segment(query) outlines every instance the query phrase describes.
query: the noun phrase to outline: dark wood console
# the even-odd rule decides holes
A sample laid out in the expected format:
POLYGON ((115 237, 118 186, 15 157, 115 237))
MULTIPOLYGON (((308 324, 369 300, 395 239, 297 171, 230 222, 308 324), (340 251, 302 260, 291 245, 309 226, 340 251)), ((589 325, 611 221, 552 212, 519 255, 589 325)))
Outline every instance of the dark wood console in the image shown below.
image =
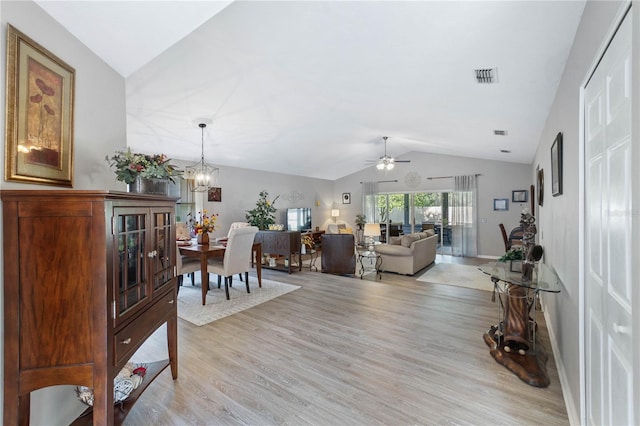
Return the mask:
POLYGON ((120 425, 137 398, 159 373, 170 366, 173 379, 177 378, 177 309, 174 271, 175 259, 175 200, 165 197, 103 191, 55 191, 0 191, 3 212, 4 300, 4 425, 29 425, 30 393, 35 390, 56 385, 82 385, 94 388, 94 406, 73 424, 120 425), (167 323, 167 340, 169 359, 149 364, 143 383, 123 403, 114 408, 113 379, 143 342, 163 323, 167 323))
POLYGON ((292 266, 294 258, 297 257, 296 267, 301 270, 301 231, 260 231, 256 234, 255 241, 262 243, 262 253, 277 256, 282 256, 282 262, 278 261, 275 267, 267 264, 262 264, 263 268, 286 271, 291 274, 293 270, 292 266), (284 262, 285 258, 288 264, 284 262))

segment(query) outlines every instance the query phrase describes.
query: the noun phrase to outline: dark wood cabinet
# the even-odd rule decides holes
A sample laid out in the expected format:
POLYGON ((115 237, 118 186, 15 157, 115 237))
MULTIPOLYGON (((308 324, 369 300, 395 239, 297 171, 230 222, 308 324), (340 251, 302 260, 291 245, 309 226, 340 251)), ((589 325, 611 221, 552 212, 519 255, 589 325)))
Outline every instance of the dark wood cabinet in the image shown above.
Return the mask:
POLYGON ((260 242, 262 246, 262 251, 263 255, 277 256, 282 258, 283 262, 278 261, 275 267, 271 267, 267 264, 263 264, 262 267, 270 269, 283 270, 289 273, 293 271, 293 262, 297 257, 296 268, 301 271, 301 231, 259 231, 256 235, 255 242, 260 242), (285 258, 287 263, 284 262, 285 258))
POLYGON ((103 191, 16 191, 0 191, 3 206, 4 306, 5 335, 4 340, 4 424, 29 424, 30 392, 53 385, 82 385, 94 388, 94 407, 74 424, 112 425, 121 423, 137 398, 159 373, 170 365, 173 378, 177 378, 177 309, 174 271, 175 259, 175 200, 165 197, 103 191), (167 323, 167 340, 169 359, 150 363, 143 384, 131 394, 124 404, 113 409, 113 379, 143 342, 163 323, 167 323))

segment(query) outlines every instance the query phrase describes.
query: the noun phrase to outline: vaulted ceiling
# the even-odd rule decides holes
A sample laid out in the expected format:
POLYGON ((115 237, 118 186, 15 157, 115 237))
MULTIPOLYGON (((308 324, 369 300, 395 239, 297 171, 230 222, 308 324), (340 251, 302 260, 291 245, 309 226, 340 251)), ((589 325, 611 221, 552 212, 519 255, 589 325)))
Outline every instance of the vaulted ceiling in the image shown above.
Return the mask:
POLYGON ((388 154, 408 160, 414 152, 427 152, 530 164, 562 74, 584 6, 584 1, 281 1, 140 1, 41 1, 36 2, 126 79, 127 142, 135 152, 165 153, 172 158, 197 162, 201 153, 201 122, 209 123, 204 134, 205 159, 210 163, 336 180, 371 165, 364 161, 384 155, 383 136, 388 136, 388 154), (493 69, 494 83, 477 83, 475 69, 493 69), (507 135, 495 135, 494 130, 505 130, 507 135))

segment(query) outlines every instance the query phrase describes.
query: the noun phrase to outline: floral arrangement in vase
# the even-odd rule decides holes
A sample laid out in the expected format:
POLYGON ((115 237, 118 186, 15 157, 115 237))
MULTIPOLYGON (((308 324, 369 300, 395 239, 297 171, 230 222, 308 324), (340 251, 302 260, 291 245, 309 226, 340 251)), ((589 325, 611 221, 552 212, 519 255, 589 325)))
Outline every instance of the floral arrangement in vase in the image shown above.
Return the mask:
POLYGON ((194 219, 190 213, 186 216, 188 217, 187 224, 193 231, 199 244, 209 244, 209 233, 214 231, 218 215, 217 213, 209 215, 207 210, 205 208, 202 212, 198 212, 198 218, 194 219))
POLYGON ((180 176, 181 172, 174 166, 169 163, 170 159, 164 154, 151 155, 138 153, 133 153, 129 147, 126 151, 116 151, 112 157, 106 156, 105 160, 110 163, 110 167, 115 167, 115 171, 117 180, 130 184, 134 183, 138 177, 149 179, 164 179, 173 182, 175 177, 180 176))
POLYGON ((259 197, 255 208, 246 212, 246 219, 252 226, 256 226, 261 230, 265 230, 269 228, 269 225, 275 224, 275 213, 277 209, 274 206, 275 201, 280 197, 276 196, 272 201, 268 201, 268 193, 265 189, 259 193, 259 197))
POLYGON ((189 226, 197 236, 197 234, 209 233, 214 231, 218 215, 217 213, 215 214, 209 215, 208 211, 205 208, 202 212, 198 212, 198 218, 194 219, 191 215, 191 213, 188 213, 188 218, 187 222, 189 226))

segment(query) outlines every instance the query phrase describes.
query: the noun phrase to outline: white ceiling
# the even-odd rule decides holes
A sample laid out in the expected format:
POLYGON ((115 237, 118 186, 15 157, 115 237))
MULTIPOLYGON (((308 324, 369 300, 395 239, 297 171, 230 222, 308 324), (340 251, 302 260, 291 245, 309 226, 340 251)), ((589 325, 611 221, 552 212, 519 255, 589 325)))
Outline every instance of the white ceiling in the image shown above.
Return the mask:
POLYGON ((465 156, 530 164, 550 108, 584 7, 584 1, 417 1, 411 2, 385 1, 281 1, 191 2, 175 1, 37 1, 51 15, 127 79, 127 143, 136 151, 167 154, 171 158, 197 161, 200 157, 201 133, 196 123, 211 120, 205 132, 205 159, 211 163, 330 179, 336 179, 367 167, 365 160, 383 156, 383 136, 388 136, 388 154, 409 160, 413 151, 465 156), (475 68, 497 68, 498 84, 477 84, 473 73, 475 68), (507 130, 507 136, 494 136, 493 130, 507 130))

